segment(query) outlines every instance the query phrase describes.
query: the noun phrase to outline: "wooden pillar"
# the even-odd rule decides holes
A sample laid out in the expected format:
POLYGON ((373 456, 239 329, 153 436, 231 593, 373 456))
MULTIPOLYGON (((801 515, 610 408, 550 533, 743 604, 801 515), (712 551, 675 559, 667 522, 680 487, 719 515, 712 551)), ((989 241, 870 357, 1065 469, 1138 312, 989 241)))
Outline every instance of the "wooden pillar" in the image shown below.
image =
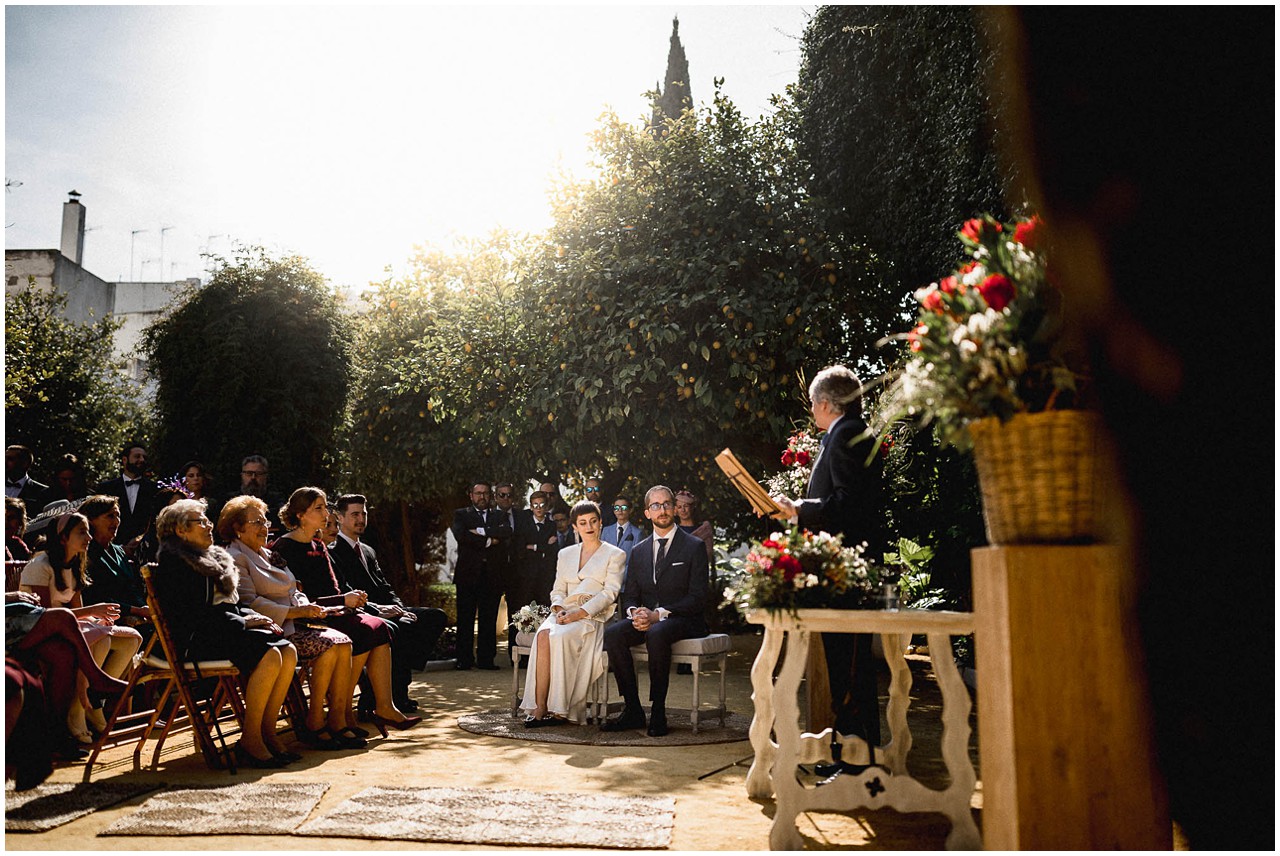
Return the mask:
POLYGON ((808 707, 807 730, 811 733, 818 733, 825 729, 834 727, 834 714, 831 708, 832 703, 829 679, 821 633, 812 633, 809 642, 809 653, 806 672, 806 691, 808 707))
POLYGON ((1157 769, 1141 652, 1132 607, 1133 573, 1120 548, 1109 546, 1017 546, 974 549, 973 566, 984 842, 986 849, 1013 850, 1172 849, 1172 831, 1162 782, 1157 769))

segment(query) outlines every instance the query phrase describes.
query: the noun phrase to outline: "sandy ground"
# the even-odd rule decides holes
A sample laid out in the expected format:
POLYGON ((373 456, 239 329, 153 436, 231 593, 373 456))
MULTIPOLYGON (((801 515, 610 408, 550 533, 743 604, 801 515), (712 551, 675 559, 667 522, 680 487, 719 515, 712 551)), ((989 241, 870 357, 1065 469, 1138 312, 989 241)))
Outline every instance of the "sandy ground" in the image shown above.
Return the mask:
MULTIPOLYGON (((474 735, 460 729, 455 721, 460 714, 510 705, 510 668, 496 672, 418 672, 412 690, 428 719, 412 731, 374 739, 366 750, 334 753, 311 752, 284 771, 209 771, 184 737, 167 744, 158 769, 134 771, 130 748, 115 748, 94 771, 93 780, 139 780, 188 785, 262 780, 330 783, 314 818, 358 792, 373 785, 456 786, 673 796, 677 802, 673 850, 767 850, 773 801, 753 801, 746 796, 745 781, 752 751, 748 742, 647 749, 547 744, 474 735)), ((455 844, 283 836, 97 837, 99 833, 146 797, 97 812, 43 834, 6 834, 5 847, 11 850, 353 850, 496 849, 455 844)), ((942 849, 949 826, 942 814, 899 814, 888 810, 853 814, 807 814, 797 821, 807 849, 942 849)), ((915 742, 908 762, 911 772, 931 787, 943 787, 947 779, 939 754, 941 700, 926 657, 910 656, 914 680, 910 721, 915 742)), ((730 661, 728 704, 733 711, 751 712, 749 669, 761 637, 738 635, 730 661)), ((674 676, 669 707, 689 707, 690 677, 674 676)), ((57 769, 50 782, 81 781, 82 764, 57 769)), ((971 719, 970 755, 977 765, 976 714, 971 719)), ((972 803, 981 825, 981 781, 972 803)), ((882 688, 887 696, 887 672, 882 675, 882 688)), ((710 679, 703 688, 715 692, 710 679)), ((501 650, 498 662, 509 663, 501 650)))

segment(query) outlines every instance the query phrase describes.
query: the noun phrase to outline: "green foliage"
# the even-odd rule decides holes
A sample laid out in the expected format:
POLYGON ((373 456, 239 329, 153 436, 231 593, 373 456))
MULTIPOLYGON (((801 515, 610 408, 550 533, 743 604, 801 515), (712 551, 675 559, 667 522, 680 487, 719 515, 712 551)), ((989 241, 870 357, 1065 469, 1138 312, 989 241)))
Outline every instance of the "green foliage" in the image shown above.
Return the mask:
POLYGON ((426 608, 438 608, 446 612, 447 627, 456 627, 457 621, 457 604, 456 587, 451 583, 435 583, 426 587, 421 594, 419 606, 426 608))
POLYGON ((49 468, 65 453, 73 453, 83 461, 92 481, 94 474, 104 478, 118 467, 120 445, 135 436, 145 437, 145 403, 140 390, 119 372, 120 366, 112 359, 114 334, 120 323, 109 318, 83 325, 62 317, 68 300, 64 294, 40 292, 31 287, 5 297, 5 444, 24 444, 33 450, 37 462, 32 472, 47 476, 49 468))
POLYGON ((977 478, 971 458, 953 448, 941 446, 932 431, 898 424, 894 428, 884 471, 887 503, 887 530, 900 536, 897 561, 906 565, 907 588, 921 588, 920 598, 942 598, 929 606, 945 605, 954 608, 968 608, 971 588, 970 549, 986 543, 977 478), (925 545, 931 556, 903 548, 903 542, 925 545))
POLYGON ((262 248, 243 248, 234 260, 217 259, 219 265, 208 286, 189 288, 167 314, 145 331, 142 344, 157 382, 156 403, 161 425, 157 458, 175 469, 188 459, 199 458, 211 469, 220 491, 239 485, 239 461, 250 452, 265 455, 271 464, 271 491, 285 495, 301 484, 332 485, 351 376, 350 326, 327 282, 300 257, 270 258, 262 248))
POLYGON ((1003 212, 1008 176, 1003 175, 995 150, 993 129, 995 106, 989 96, 987 76, 994 64, 994 54, 986 45, 977 14, 968 6, 823 6, 811 18, 802 40, 803 57, 796 98, 799 115, 799 151, 812 167, 812 190, 845 210, 848 228, 893 265, 901 294, 936 279, 953 258, 953 237, 961 222, 981 211, 1003 212))
POLYGON ((791 131, 795 113, 782 97, 771 116, 749 124, 728 99, 717 94, 713 107, 668 123, 658 136, 607 115, 595 135, 598 175, 587 181, 562 180, 553 195, 554 224, 544 241, 497 233, 454 254, 420 251, 408 276, 375 288, 363 318, 359 349, 364 362, 354 412, 353 464, 359 483, 384 497, 414 501, 447 495, 459 500, 466 481, 475 477, 600 474, 607 493, 659 483, 691 487, 705 499, 702 510, 717 520, 741 516, 743 506, 712 460, 727 445, 758 472, 775 461, 796 416, 804 413, 804 376, 835 360, 875 359, 874 342, 894 327, 894 299, 878 287, 874 260, 830 226, 830 213, 800 190, 791 131))

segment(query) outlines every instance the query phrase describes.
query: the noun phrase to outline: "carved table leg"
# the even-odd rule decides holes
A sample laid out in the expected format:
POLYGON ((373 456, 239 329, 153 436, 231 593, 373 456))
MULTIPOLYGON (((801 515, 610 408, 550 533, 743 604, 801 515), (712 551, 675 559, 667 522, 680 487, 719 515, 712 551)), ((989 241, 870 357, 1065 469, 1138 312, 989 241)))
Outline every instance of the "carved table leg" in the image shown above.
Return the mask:
POLYGON ((785 635, 783 631, 766 627, 761 647, 751 669, 754 710, 753 718, 749 730, 749 737, 754 753, 754 759, 747 776, 747 796, 754 798, 769 798, 774 793, 770 778, 777 747, 771 736, 775 719, 773 698, 774 694, 773 674, 785 635))
POLYGON ((907 714, 909 703, 909 694, 913 681, 911 673, 904 657, 901 634, 882 634, 882 645, 891 673, 888 703, 886 713, 890 736, 890 740, 884 748, 883 764, 896 776, 907 773, 906 761, 913 739, 908 725, 907 714))
POLYGON ((968 743, 971 731, 969 724, 971 701, 966 687, 956 667, 950 637, 945 634, 929 634, 927 638, 933 667, 943 698, 942 756, 952 781, 944 793, 945 811, 952 821, 952 828, 946 840, 947 849, 981 850, 982 841, 973 818, 970 803, 976 784, 976 774, 969 756, 968 743))
POLYGON ((771 778, 776 798, 775 816, 770 834, 770 848, 776 850, 799 850, 804 842, 795 825, 796 816, 804 807, 805 790, 795 776, 800 748, 800 713, 797 696, 801 680, 805 673, 809 650, 809 632, 801 630, 789 632, 785 657, 775 688, 777 752, 774 761, 771 778))

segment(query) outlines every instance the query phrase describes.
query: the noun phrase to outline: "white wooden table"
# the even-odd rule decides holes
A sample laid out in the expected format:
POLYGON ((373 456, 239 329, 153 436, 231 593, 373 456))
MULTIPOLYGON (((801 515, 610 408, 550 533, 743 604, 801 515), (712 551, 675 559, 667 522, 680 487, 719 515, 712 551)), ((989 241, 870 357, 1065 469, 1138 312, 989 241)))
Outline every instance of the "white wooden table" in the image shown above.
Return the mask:
MULTIPOLYGON (((755 711, 749 733, 755 757, 747 777, 748 796, 756 798, 776 797, 776 809, 769 845, 776 850, 799 850, 803 842, 794 821, 801 811, 893 808, 902 812, 938 812, 947 815, 953 824, 945 845, 950 849, 981 849, 982 841, 969 808, 977 777, 968 753, 970 697, 952 658, 950 637, 974 632, 973 613, 917 610, 888 611, 828 609, 802 609, 795 615, 756 610, 746 616, 750 623, 764 625, 764 641, 751 670, 755 711), (819 787, 805 787, 797 777, 797 765, 830 759, 831 729, 813 735, 801 731, 798 690, 807 665, 811 632, 880 633, 891 672, 890 696, 887 711, 890 741, 876 751, 876 761, 889 771, 872 767, 858 775, 844 775, 819 787), (906 640, 902 634, 925 634, 943 699, 942 756, 951 780, 945 791, 929 788, 907 775, 906 762, 912 739, 906 720, 912 676, 903 655, 906 640), (785 658, 775 683, 773 675, 785 640, 785 658)), ((842 738, 842 743, 861 743, 857 738, 842 738)))

